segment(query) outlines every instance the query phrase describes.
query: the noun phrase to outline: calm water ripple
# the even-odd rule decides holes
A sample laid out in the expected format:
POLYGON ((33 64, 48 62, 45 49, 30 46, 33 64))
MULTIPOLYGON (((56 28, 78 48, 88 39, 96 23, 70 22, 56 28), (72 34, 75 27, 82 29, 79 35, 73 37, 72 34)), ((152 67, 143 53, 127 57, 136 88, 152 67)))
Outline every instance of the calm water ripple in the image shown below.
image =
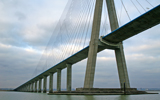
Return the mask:
POLYGON ((160 100, 160 96, 160 91, 159 91, 155 93, 159 93, 159 94, 153 94, 137 95, 92 95, 94 96, 89 95, 83 96, 85 95, 48 95, 44 93, 37 93, 21 92, 6 92, 0 91, 0 100, 160 100))

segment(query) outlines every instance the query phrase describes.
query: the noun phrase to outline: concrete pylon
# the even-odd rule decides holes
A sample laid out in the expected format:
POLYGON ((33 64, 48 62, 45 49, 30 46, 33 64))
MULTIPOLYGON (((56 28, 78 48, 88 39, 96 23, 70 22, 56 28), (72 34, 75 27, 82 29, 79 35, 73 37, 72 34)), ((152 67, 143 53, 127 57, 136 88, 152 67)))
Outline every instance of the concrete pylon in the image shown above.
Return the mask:
POLYGON ((57 91, 61 91, 61 69, 57 69, 57 91))
MULTIPOLYGON (((126 64, 124 53, 123 48, 123 44, 121 43, 123 42, 119 43, 119 48, 115 49, 115 53, 116 57, 117 65, 119 76, 120 84, 121 88, 124 88, 124 84, 125 82, 125 87, 128 88, 130 88, 130 86, 128 74, 126 64)), ((118 21, 117 22, 117 18, 114 2, 114 0, 106 0, 108 12, 110 23, 111 31, 113 31, 118 28, 119 28, 118 21)))
POLYGON ((67 91, 71 91, 71 90, 72 84, 71 86, 72 82, 72 65, 70 64, 66 64, 67 68, 67 91))
POLYGON ((39 82, 39 87, 38 85, 39 89, 38 87, 38 92, 41 93, 41 87, 42 83, 41 85, 42 79, 40 77, 39 82))
POLYGON ((95 69, 96 61, 98 46, 99 35, 100 27, 101 20, 102 8, 103 0, 96 0, 95 10, 94 12, 94 16, 92 28, 91 41, 90 39, 89 50, 87 64, 85 78, 84 84, 84 88, 93 88, 94 78, 95 69))
POLYGON ((47 89, 47 76, 44 76, 43 85, 43 93, 46 93, 47 89))
POLYGON ((53 93, 53 73, 50 73, 49 86, 49 93, 53 93))

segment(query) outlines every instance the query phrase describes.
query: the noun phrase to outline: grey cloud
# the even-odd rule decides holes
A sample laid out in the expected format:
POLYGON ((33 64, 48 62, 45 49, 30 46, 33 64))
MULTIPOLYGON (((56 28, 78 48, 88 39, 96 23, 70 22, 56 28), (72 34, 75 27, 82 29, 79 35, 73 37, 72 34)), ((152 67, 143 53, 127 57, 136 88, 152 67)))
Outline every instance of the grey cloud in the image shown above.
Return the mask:
POLYGON ((20 48, 14 47, 6 47, 8 48, 1 46, 0 47, 0 67, 1 71, 0 69, 1 76, 0 74, 1 83, 0 81, 1 87, 17 87, 17 84, 21 84, 27 80, 29 80, 31 77, 36 66, 38 62, 40 55, 40 54, 29 52, 26 51, 20 48), (14 83, 12 84, 8 85, 10 84, 8 83, 14 83))
POLYGON ((25 14, 21 12, 16 12, 15 15, 16 16, 18 17, 18 20, 22 21, 20 20, 25 20, 26 18, 25 14))

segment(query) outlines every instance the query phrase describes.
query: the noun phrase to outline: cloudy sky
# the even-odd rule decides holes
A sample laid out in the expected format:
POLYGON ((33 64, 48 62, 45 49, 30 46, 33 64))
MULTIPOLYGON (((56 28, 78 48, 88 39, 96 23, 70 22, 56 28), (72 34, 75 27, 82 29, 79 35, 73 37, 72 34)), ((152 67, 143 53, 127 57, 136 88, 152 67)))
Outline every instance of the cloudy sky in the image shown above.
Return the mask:
MULTIPOLYGON (((29 80, 33 77, 36 71, 43 52, 48 42, 65 7, 67 0, 0 0, 0 88, 15 88, 29 80)), ((124 41, 124 49, 131 87, 144 88, 160 88, 160 34, 160 25, 158 25, 137 35, 129 39, 124 41)), ((118 70, 117 72, 116 62, 115 58, 114 51, 110 50, 105 50, 98 54, 96 67, 95 80, 94 87, 119 87, 118 70)), ((132 0, 138 6, 139 12, 132 3, 126 0, 123 0, 126 8, 131 19, 135 18, 146 11, 160 4, 160 0, 142 0, 141 3, 144 8, 143 10, 136 0, 132 0)), ((83 87, 85 71, 86 67, 86 59, 74 65, 73 66, 73 79, 72 83, 74 88, 79 87, 83 87)), ((116 4, 119 21, 120 26, 124 24, 129 21, 129 19, 126 14, 124 8, 121 9, 122 5, 120 0, 115 0, 116 4)), ((66 88, 66 68, 62 72, 62 88, 66 88)), ((54 76, 54 88, 56 88, 56 73, 54 76)), ((49 66, 41 69, 46 70, 49 66)))

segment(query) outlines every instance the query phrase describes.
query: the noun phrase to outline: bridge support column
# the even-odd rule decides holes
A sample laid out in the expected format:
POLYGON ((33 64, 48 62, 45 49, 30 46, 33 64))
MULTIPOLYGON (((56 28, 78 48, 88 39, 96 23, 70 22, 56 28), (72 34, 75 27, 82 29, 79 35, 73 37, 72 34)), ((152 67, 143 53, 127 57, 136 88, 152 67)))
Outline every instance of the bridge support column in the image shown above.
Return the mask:
POLYGON ((85 75, 84 88, 93 88, 94 77, 95 69, 96 61, 98 46, 99 34, 100 28, 101 18, 102 8, 103 0, 96 0, 96 4, 95 9, 93 22, 92 31, 91 38, 89 46, 89 50, 87 64, 86 73, 85 75))
POLYGON ((29 92, 29 84, 27 84, 27 92, 29 92))
POLYGON ((124 45, 120 44, 120 48, 115 50, 117 65, 119 75, 120 85, 121 88, 124 88, 124 82, 125 84, 125 88, 130 88, 130 85, 128 75, 126 64, 124 55, 123 46, 124 45))
POLYGON ((28 83, 26 86, 27 91, 26 89, 27 93, 29 90, 28 83))
POLYGON ((24 92, 26 92, 26 86, 24 86, 24 92))
POLYGON ((49 93, 53 93, 53 73, 50 73, 49 86, 49 93))
POLYGON ((32 91, 30 89, 30 84, 28 85, 29 91, 28 92, 32 91))
POLYGON ((67 91, 71 91, 71 88, 72 84, 71 86, 72 76, 72 65, 70 64, 66 64, 67 68, 67 91))
POLYGON ((28 83, 26 86, 26 90, 28 93, 28 83))
POLYGON ((33 92, 33 83, 31 83, 31 92, 33 92))
POLYGON ((22 89, 24 93, 25 91, 25 87, 23 85, 22 89))
POLYGON ((41 93, 41 85, 42 79, 39 79, 39 85, 38 92, 41 93))
POLYGON ((26 84, 24 87, 24 92, 26 92, 26 84))
POLYGON ((29 92, 31 92, 31 84, 29 84, 29 92))
POLYGON ((57 69, 57 91, 61 91, 61 69, 57 69))
POLYGON ((22 92, 24 92, 24 87, 22 87, 22 92))
POLYGON ((24 93, 25 91, 25 87, 23 85, 22 89, 24 93))
POLYGON ((37 92, 37 81, 35 81, 35 88, 34 92, 37 92))
MULTIPOLYGON (((126 88, 130 88, 130 85, 128 75, 126 64, 124 53, 123 48, 122 41, 119 45, 119 48, 115 49, 115 53, 116 57, 117 65, 119 76, 120 84, 121 88, 124 88, 124 83, 125 81, 125 86, 126 88)), ((118 28, 119 28, 118 21, 117 22, 117 18, 114 2, 114 0, 106 0, 109 17, 111 30, 112 31, 113 31, 118 28)))
POLYGON ((24 87, 24 90, 26 93, 27 89, 26 84, 24 87))
POLYGON ((44 76, 43 85, 43 93, 46 93, 47 87, 47 76, 44 76))
POLYGON ((32 92, 32 83, 30 83, 30 92, 32 92))
POLYGON ((28 93, 30 91, 30 87, 28 83, 27 88, 28 93))

